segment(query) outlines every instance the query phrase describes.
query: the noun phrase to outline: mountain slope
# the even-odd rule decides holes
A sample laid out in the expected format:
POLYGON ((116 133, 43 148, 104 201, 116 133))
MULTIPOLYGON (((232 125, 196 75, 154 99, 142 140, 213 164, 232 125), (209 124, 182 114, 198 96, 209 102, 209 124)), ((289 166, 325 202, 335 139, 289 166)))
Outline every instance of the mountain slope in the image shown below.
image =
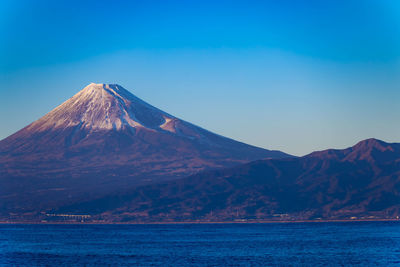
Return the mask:
POLYGON ((140 183, 174 179, 196 173, 201 170, 231 166, 257 159, 268 158, 281 158, 289 155, 278 151, 271 151, 244 144, 218 135, 179 119, 144 102, 119 85, 105 84, 90 84, 74 96, 38 120, 0 142, 0 209, 15 212, 19 210, 26 212, 56 205, 78 199, 86 199, 108 193, 123 191, 132 186, 140 183))
POLYGON ((113 195, 93 201, 80 203, 59 209, 55 212, 88 213, 110 221, 165 221, 210 220, 258 219, 277 220, 304 220, 320 218, 324 219, 375 218, 395 218, 400 215, 400 143, 389 144, 375 139, 369 139, 345 150, 329 150, 313 153, 300 158, 273 159, 256 161, 228 169, 200 173, 190 177, 157 185, 140 186, 129 194, 113 195))

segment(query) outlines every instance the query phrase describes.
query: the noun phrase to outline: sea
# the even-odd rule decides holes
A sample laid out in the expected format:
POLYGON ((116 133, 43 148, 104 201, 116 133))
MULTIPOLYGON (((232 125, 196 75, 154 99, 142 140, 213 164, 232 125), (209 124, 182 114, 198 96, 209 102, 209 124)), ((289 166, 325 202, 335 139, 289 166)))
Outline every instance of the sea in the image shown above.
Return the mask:
POLYGON ((54 224, 0 224, 0 266, 7 266, 208 266, 374 266, 400 266, 400 222, 320 222, 316 223, 303 223, 227 224, 160 224, 132 225, 54 224))

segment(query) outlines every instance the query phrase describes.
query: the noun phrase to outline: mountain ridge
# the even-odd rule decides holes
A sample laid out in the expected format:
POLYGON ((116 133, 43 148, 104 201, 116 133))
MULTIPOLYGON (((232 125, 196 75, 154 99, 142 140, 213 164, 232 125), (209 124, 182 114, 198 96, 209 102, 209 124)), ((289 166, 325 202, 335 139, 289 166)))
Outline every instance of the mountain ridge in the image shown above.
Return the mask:
POLYGON ((154 221, 222 221, 245 220, 296 221, 305 220, 397 219, 400 214, 400 143, 387 143, 374 139, 367 139, 351 147, 341 150, 332 149, 313 153, 297 158, 271 159, 259 160, 225 169, 199 173, 189 177, 164 183, 138 187, 129 194, 112 195, 89 202, 83 202, 61 208, 53 212, 89 213, 96 219, 111 221, 149 222, 154 221), (349 157, 352 153, 361 154, 361 157, 349 157), (364 156, 367 150, 368 157, 364 156), (154 198, 154 194, 160 197, 154 198))

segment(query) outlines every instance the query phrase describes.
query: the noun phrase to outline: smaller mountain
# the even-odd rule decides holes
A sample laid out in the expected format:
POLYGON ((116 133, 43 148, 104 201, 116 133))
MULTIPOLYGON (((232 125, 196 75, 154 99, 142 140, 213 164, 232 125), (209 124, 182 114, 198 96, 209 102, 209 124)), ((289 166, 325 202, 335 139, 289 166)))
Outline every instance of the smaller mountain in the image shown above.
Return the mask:
POLYGON ((373 138, 360 142, 352 147, 341 150, 332 149, 313 153, 299 158, 273 159, 260 160, 227 169, 204 172, 182 179, 161 184, 138 187, 128 194, 114 195, 61 208, 54 212, 89 213, 95 218, 111 221, 191 221, 195 220, 210 221, 257 220, 303 220, 326 219, 383 219, 400 217, 400 143, 387 143, 373 138))

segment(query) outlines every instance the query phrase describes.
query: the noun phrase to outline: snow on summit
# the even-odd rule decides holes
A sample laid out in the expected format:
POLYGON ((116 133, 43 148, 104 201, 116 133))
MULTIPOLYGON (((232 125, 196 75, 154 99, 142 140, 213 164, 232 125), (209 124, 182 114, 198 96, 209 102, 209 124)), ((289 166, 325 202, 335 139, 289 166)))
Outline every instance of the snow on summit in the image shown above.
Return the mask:
POLYGON ((115 84, 99 84, 91 83, 71 98, 40 119, 29 126, 29 130, 40 131, 45 131, 51 129, 56 129, 80 126, 78 127, 94 131, 97 130, 120 130, 124 128, 130 128, 133 130, 138 127, 154 130, 161 129, 172 132, 176 132, 173 121, 177 120, 172 116, 160 110, 141 100, 119 85, 115 84))

